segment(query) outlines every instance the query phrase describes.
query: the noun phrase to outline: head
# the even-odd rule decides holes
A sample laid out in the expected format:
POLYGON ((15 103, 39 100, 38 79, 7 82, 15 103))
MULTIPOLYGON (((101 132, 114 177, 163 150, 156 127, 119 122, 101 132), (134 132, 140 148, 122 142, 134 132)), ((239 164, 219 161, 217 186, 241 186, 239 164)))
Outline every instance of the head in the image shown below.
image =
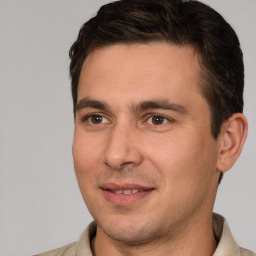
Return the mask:
MULTIPOLYGON (((187 204, 173 215, 174 220, 183 214, 184 207, 192 214, 194 207, 200 207, 204 204, 213 204, 216 176, 220 181, 221 177, 219 170, 205 172, 205 170, 214 170, 217 165, 222 135, 227 145, 233 146, 229 137, 230 133, 224 136, 222 132, 223 126, 231 123, 232 114, 243 112, 243 95, 244 73, 242 54, 237 36, 229 24, 213 9, 197 1, 171 0, 121 0, 106 5, 100 8, 97 15, 84 24, 80 31, 77 39, 70 49, 71 62, 70 70, 75 119, 82 108, 97 110, 105 115, 79 115, 76 127, 73 152, 75 161, 75 166, 81 191, 92 215, 95 209, 91 208, 89 185, 95 189, 95 197, 97 188, 106 191, 118 190, 112 181, 129 181, 128 188, 132 183, 139 182, 164 195, 168 192, 164 184, 165 180, 186 180, 178 187, 184 192, 178 200, 182 200, 193 193, 195 199, 208 193, 211 199, 207 202, 203 198, 190 207, 187 204), (152 108, 169 109, 180 114, 176 123, 177 131, 163 130, 160 137, 159 131, 147 137, 148 131, 142 133, 143 126, 137 130, 131 125, 127 138, 134 132, 126 149, 119 147, 129 123, 121 128, 120 119, 125 124, 122 113, 129 110, 126 116, 137 114, 152 108), (171 85, 173 76, 177 78, 170 94, 177 95, 177 100, 190 102, 191 113, 181 104, 169 104, 168 99, 157 102, 149 102, 151 95, 168 95, 168 86, 163 85, 161 89, 153 87, 153 81, 165 77, 171 85), (171 168, 177 167, 177 173, 173 171, 173 176, 162 177, 161 167, 167 171, 169 162, 173 164, 171 168), (190 120, 188 116, 199 116, 200 107, 204 117, 188 130, 190 120), (198 180, 193 184, 191 173, 185 172, 190 168, 197 170, 198 180), (199 192, 195 188, 192 193, 188 188, 197 187, 200 183, 205 182, 204 190, 199 192), (176 146, 176 150, 168 150, 168 139, 176 146), (157 140, 161 138, 166 142, 164 147, 158 147, 157 140), (92 168, 94 168, 96 173, 94 177, 86 177, 92 168), (124 158, 111 158, 115 150, 124 158), (144 64, 141 73, 135 67, 138 63, 144 64), (93 163, 92 159, 96 154, 104 156, 93 163), (161 156, 157 159, 151 158, 154 150, 161 156), (91 124, 82 129, 81 120, 91 124), (168 160, 168 153, 174 155, 174 162, 168 160), (100 95, 99 99, 91 100, 90 95, 100 95), (179 81, 183 70, 186 81, 179 81), (89 148, 84 155, 80 148, 89 148), (177 129, 180 124, 186 135, 181 134, 182 129, 177 129), (177 83, 183 84, 184 88, 176 87, 177 83), (162 166, 156 162, 162 157, 162 166), (209 130, 202 132, 198 132, 200 128, 209 130), (189 80, 195 86, 191 89, 189 80), (111 68, 106 73, 106 65, 111 68), (91 158, 89 150, 94 153, 91 158), (102 160, 102 164, 94 165, 102 160), (99 169, 106 171, 97 173, 99 169), (133 74, 136 79, 131 81, 133 74), (197 135, 192 134, 193 128, 197 135), (194 144, 200 145, 193 149, 194 144), (126 100, 128 108, 124 107, 126 100), (161 137, 166 132, 166 138, 161 137), (186 158, 188 163, 183 163, 186 158), (124 84, 118 83, 124 80, 124 84), (182 90, 186 90, 183 96, 182 90), (172 137, 176 132, 176 138, 172 137), (148 73, 149 82, 146 78, 148 73), (170 71, 168 78, 168 67, 170 71)), ((120 210, 120 222, 125 223, 124 212, 119 207, 106 210, 103 203, 96 206, 98 211, 116 215, 120 210)), ((141 220, 131 214, 129 221, 113 233, 124 232, 128 229, 132 230, 141 220)), ((157 197, 158 192, 154 194, 150 192, 153 199, 147 206, 161 209, 157 197)), ((149 122, 167 126, 164 116, 158 115, 149 122)), ((108 229, 110 224, 105 218, 100 227, 108 229)), ((174 200, 166 210, 172 209, 178 201, 174 200)), ((132 205, 124 209, 133 213, 132 205)), ((174 191, 170 189, 168 194, 174 196, 174 191)), ((140 236, 143 229, 142 224, 141 229, 137 231, 140 236)), ((240 152, 242 142, 236 149, 240 152)), ((152 229, 152 234, 160 230, 152 229)), ((234 124, 234 130, 240 125, 234 124)), ((123 141, 123 145, 129 142, 123 141)), ((168 226, 174 225, 175 221, 168 226)))
MULTIPOLYGON (((157 41, 183 46, 190 45, 195 49, 200 59, 201 69, 201 84, 199 85, 202 93, 209 105, 211 113, 211 133, 215 139, 219 134, 221 126, 233 113, 243 112, 244 65, 242 53, 237 35, 230 25, 224 20, 222 16, 210 7, 197 1, 177 0, 173 1, 143 0, 130 0, 110 3, 101 7, 97 15, 84 24, 80 31, 77 39, 70 50, 71 65, 70 66, 70 73, 72 84, 72 91, 74 115, 76 114, 77 94, 78 84, 82 66, 87 56, 95 49, 119 43, 129 44, 134 43, 145 43, 157 41)), ((223 173, 220 173, 220 181, 221 181, 223 173)))

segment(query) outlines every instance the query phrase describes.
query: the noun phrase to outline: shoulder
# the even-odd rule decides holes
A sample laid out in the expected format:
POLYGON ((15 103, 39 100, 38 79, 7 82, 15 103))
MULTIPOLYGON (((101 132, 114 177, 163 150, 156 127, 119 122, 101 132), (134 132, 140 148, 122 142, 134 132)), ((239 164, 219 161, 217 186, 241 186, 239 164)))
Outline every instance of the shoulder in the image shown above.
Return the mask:
POLYGON ((256 254, 253 252, 247 249, 241 248, 240 249, 241 254, 239 255, 244 256, 256 256, 256 254))
POLYGON ((86 256, 92 256, 92 254, 90 246, 90 240, 95 236, 97 227, 95 223, 93 222, 89 224, 80 237, 79 241, 78 242, 74 242, 65 246, 61 247, 57 249, 35 255, 33 256, 86 256))
POLYGON ((59 248, 48 252, 42 253, 33 256, 77 256, 77 242, 75 242, 70 244, 69 244, 65 246, 59 248))

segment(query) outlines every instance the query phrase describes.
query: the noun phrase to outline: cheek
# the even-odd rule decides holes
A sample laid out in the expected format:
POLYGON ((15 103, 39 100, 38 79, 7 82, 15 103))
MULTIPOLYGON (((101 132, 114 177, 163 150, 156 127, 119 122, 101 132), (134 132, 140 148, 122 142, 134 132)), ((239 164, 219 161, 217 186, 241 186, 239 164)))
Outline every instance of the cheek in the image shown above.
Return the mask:
POLYGON ((214 146, 211 139, 207 136, 194 134, 190 136, 184 133, 183 135, 173 134, 169 136, 165 136, 164 140, 158 140, 158 143, 154 142, 147 146, 146 156, 154 166, 155 168, 165 180, 167 186, 171 186, 173 189, 176 185, 178 187, 182 184, 187 184, 183 186, 189 187, 198 185, 204 177, 207 178, 212 170, 214 170, 216 162, 216 153, 214 150, 214 146))
POLYGON ((147 149, 151 148, 151 151, 147 151, 147 154, 151 156, 150 160, 154 167, 162 178, 163 183, 161 185, 160 190, 163 197, 162 201, 169 202, 165 206, 167 209, 166 213, 172 212, 177 218, 198 208, 205 204, 211 196, 212 184, 216 159, 216 155, 210 142, 201 136, 194 136, 194 140, 189 137, 185 137, 174 136, 175 138, 166 138, 165 143, 161 145, 155 144, 152 151, 152 146, 147 149))
POLYGON ((75 134, 72 149, 73 158, 74 162, 74 168, 82 195, 87 188, 92 187, 90 186, 95 183, 94 178, 97 174, 98 170, 98 166, 100 158, 100 153, 101 147, 97 144, 97 140, 96 140, 90 136, 86 136, 76 131, 75 134))
POLYGON ((97 137, 84 133, 81 128, 76 128, 73 142, 72 151, 75 165, 76 165, 80 168, 78 169, 85 167, 90 166, 90 163, 94 161, 99 156, 99 152, 101 149, 99 138, 98 140, 97 137))

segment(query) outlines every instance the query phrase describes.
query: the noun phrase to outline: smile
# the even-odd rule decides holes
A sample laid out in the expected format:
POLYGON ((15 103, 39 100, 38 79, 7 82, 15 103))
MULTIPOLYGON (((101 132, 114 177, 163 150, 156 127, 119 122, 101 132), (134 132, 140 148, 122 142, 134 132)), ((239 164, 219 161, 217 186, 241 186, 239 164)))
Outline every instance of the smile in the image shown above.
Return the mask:
POLYGON ((144 190, 134 189, 124 189, 126 190, 122 190, 110 191, 116 194, 125 194, 123 195, 133 194, 138 192, 142 192, 144 190))
POLYGON ((139 200, 144 198, 154 191, 154 188, 146 187, 138 185, 132 184, 125 184, 119 185, 111 183, 106 184, 102 185, 101 189, 103 193, 106 200, 111 203, 115 205, 130 205, 134 203, 139 200))

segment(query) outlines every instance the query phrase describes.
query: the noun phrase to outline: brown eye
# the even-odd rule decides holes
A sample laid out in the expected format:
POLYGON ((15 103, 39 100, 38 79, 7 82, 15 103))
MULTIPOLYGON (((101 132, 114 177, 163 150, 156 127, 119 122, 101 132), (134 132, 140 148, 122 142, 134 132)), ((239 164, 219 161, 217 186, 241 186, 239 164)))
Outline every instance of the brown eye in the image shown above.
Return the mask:
POLYGON ((149 123, 155 125, 161 125, 167 122, 167 119, 165 117, 159 116, 153 116, 149 118, 149 123))
POLYGON ((108 123, 108 120, 104 117, 100 115, 92 115, 88 118, 88 122, 92 123, 93 124, 97 124, 108 123))
POLYGON ((102 122, 102 116, 95 116, 97 115, 91 117, 91 122, 94 124, 98 124, 102 122))

